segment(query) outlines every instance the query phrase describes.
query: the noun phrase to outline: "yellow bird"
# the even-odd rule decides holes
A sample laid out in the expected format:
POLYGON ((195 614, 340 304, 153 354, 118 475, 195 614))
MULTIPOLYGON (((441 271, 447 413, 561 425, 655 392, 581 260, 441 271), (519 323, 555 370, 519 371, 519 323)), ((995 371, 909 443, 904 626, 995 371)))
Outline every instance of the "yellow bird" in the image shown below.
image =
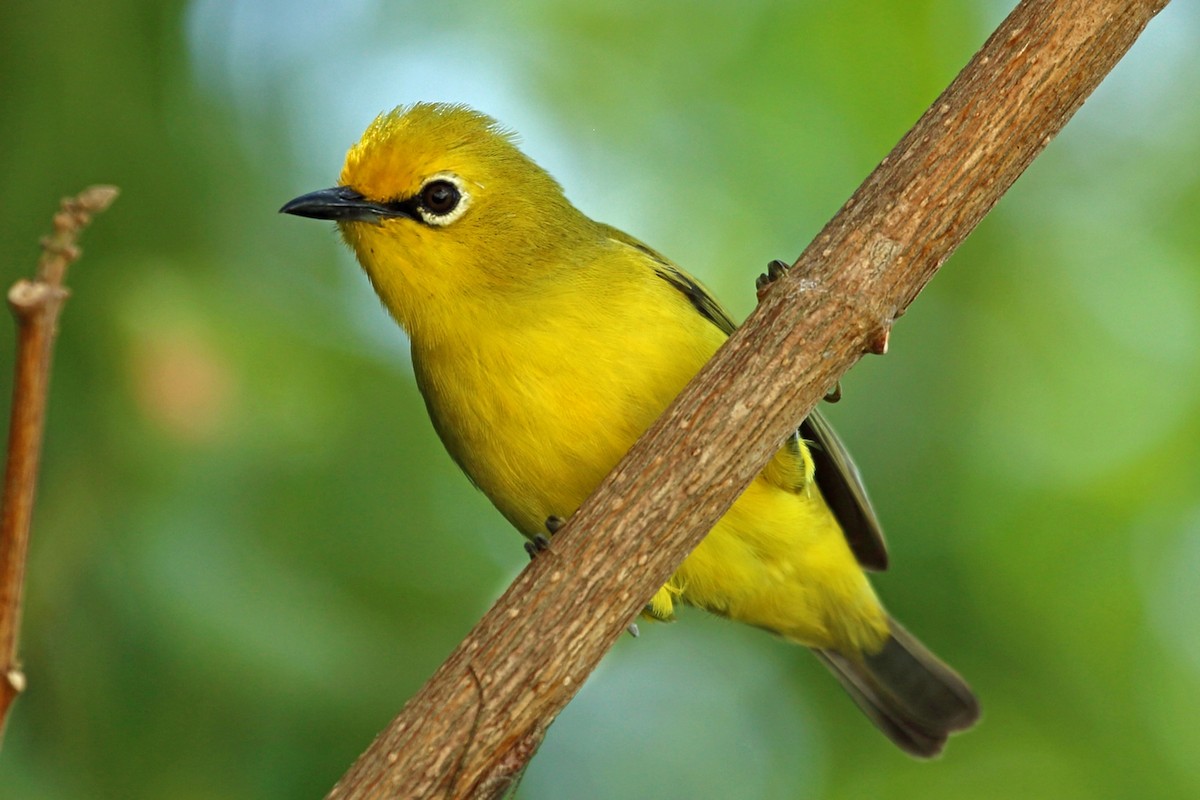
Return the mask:
MULTIPOLYGON (((297 197, 280 210, 290 214, 335 221, 385 305, 410 338, 415 375, 435 428, 452 457, 512 524, 530 540, 540 537, 550 520, 569 517, 736 327, 703 285, 658 253, 625 233, 586 217, 567 200, 555 179, 516 148, 513 135, 483 114, 459 105, 417 104, 380 115, 348 153, 338 186, 297 197)), ((939 753, 950 733, 970 727, 980 715, 977 700, 965 682, 888 616, 863 572, 888 564, 882 535, 856 469, 831 427, 814 411, 646 607, 648 617, 671 619, 676 605, 686 604, 765 629, 814 650, 871 720, 904 751, 923 758, 939 753)))

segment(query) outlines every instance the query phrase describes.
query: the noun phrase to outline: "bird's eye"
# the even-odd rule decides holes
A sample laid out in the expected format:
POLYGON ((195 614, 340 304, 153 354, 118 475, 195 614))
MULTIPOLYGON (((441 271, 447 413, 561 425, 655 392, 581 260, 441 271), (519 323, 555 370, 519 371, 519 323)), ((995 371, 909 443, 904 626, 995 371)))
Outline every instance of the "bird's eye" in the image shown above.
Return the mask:
POLYGON ((427 184, 421 191, 421 202, 424 208, 431 213, 439 216, 448 214, 455 210, 461 199, 461 194, 457 186, 446 180, 435 180, 427 184))

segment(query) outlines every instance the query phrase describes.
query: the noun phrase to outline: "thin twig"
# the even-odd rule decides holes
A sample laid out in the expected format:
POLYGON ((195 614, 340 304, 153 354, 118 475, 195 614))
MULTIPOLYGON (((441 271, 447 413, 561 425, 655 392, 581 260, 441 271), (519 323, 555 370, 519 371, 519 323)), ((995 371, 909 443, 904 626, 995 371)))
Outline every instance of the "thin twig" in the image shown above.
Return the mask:
POLYGON ((29 537, 44 428, 47 394, 58 316, 69 293, 63 284, 68 266, 81 255, 77 240, 93 215, 109 207, 119 192, 112 186, 92 186, 75 197, 63 199, 53 222, 53 233, 41 241, 42 251, 34 280, 19 280, 11 287, 7 298, 18 328, 12 406, 3 493, 0 497, 0 737, 13 702, 26 683, 18 657, 22 599, 29 537))

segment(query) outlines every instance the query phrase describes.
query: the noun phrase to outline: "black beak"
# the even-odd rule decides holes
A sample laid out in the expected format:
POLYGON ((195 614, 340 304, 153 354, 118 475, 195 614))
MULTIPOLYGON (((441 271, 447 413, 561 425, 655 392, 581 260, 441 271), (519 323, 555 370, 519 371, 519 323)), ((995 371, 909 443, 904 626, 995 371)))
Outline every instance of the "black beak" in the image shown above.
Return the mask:
POLYGON ((403 216, 410 216, 405 209, 396 204, 383 204, 370 201, 349 187, 341 186, 308 193, 287 202, 279 212, 315 219, 379 223, 383 218, 403 216))

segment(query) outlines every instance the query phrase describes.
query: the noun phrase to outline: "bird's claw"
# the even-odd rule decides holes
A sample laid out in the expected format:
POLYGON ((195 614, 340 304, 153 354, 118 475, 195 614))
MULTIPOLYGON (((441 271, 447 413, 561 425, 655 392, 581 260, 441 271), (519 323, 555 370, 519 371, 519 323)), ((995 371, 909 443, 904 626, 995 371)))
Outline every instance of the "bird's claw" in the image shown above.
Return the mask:
POLYGON ((770 262, 767 267, 767 272, 760 274, 756 280, 756 291, 759 303, 763 300, 769 287, 781 277, 786 274, 790 267, 786 262, 777 259, 770 262))
MULTIPOLYGON (((551 542, 547 535, 538 533, 525 542, 524 547, 531 560, 535 559, 539 554, 548 550, 551 542)), ((555 534, 565 526, 567 520, 556 515, 551 515, 546 520, 544 524, 547 531, 551 536, 555 534)))
POLYGON ((539 554, 548 550, 550 546, 550 539, 546 536, 539 533, 524 543, 524 547, 531 560, 536 559, 539 554))

